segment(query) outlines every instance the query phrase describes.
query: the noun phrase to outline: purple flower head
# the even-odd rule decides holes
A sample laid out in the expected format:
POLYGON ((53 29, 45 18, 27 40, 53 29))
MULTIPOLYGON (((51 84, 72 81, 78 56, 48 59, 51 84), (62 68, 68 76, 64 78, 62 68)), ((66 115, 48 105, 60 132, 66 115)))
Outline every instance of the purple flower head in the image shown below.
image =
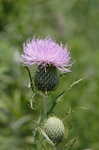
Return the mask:
POLYGON ((55 42, 50 38, 40 39, 33 38, 33 39, 25 43, 23 47, 24 52, 22 56, 22 60, 25 65, 31 65, 35 64, 40 65, 45 65, 50 64, 54 66, 60 70, 64 72, 68 72, 70 71, 68 67, 70 67, 71 63, 70 65, 70 53, 66 47, 62 47, 64 46, 61 44, 59 44, 55 42))

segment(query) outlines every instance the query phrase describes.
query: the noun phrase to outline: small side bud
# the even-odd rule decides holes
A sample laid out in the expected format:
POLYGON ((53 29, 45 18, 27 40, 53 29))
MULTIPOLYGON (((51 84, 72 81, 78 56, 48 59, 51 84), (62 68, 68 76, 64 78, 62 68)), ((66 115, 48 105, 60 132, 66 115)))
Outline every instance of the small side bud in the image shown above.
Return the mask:
POLYGON ((51 117, 45 122, 44 127, 44 131, 51 141, 55 144, 59 144, 62 140, 64 136, 65 130, 64 125, 62 121, 56 117, 51 117))

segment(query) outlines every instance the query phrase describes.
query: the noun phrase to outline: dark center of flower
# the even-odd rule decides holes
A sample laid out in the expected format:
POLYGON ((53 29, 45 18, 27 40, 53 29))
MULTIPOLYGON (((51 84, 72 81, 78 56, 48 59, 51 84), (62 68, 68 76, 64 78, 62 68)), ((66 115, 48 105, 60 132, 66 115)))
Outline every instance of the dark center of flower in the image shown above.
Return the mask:
POLYGON ((38 90, 45 91, 50 91, 54 89, 58 83, 58 77, 57 68, 52 65, 46 64, 48 65, 39 65, 35 74, 35 78, 34 83, 35 81, 35 86, 36 86, 38 90))

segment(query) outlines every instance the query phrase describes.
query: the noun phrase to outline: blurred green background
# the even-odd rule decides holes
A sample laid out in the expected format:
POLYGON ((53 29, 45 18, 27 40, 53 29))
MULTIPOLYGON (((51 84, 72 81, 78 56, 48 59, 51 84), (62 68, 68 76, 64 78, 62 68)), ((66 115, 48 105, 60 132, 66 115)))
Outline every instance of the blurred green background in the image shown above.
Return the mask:
MULTIPOLYGON (((32 93, 30 89, 27 88, 28 81, 29 81, 27 73, 23 66, 18 62, 19 56, 22 52, 22 46, 25 41, 30 38, 34 36, 39 37, 43 37, 50 36, 58 41, 68 45, 71 49, 71 53, 73 64, 72 68, 72 72, 67 74, 61 78, 60 84, 55 94, 59 93, 65 89, 69 87, 70 84, 79 79, 84 78, 84 80, 75 86, 63 96, 63 100, 55 108, 55 114, 59 117, 63 119, 67 116, 66 115, 70 107, 72 110, 71 119, 66 123, 70 129, 69 136, 71 138, 78 137, 78 142, 73 149, 78 150, 83 150, 89 148, 92 150, 99 150, 99 0, 0 0, 0 150, 33 150, 33 141, 32 137, 33 131, 33 119, 35 118, 36 114, 35 110, 32 110, 30 106, 30 101, 32 93)), ((55 95, 52 93, 52 97, 55 95)))

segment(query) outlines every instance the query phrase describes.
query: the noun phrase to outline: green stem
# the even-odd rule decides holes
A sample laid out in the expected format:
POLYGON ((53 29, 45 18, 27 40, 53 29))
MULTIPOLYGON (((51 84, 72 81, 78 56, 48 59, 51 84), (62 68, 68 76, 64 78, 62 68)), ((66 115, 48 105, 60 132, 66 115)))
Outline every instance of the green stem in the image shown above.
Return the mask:
POLYGON ((64 91, 62 92, 57 96, 55 98, 53 101, 53 103, 49 110, 47 111, 47 115, 50 115, 53 111, 55 107, 57 104, 57 99, 63 95, 64 93, 64 91))
POLYGON ((43 119, 45 120, 47 117, 47 107, 48 109, 47 104, 47 100, 48 96, 49 95, 45 94, 44 94, 43 98, 44 96, 43 101, 43 119))

